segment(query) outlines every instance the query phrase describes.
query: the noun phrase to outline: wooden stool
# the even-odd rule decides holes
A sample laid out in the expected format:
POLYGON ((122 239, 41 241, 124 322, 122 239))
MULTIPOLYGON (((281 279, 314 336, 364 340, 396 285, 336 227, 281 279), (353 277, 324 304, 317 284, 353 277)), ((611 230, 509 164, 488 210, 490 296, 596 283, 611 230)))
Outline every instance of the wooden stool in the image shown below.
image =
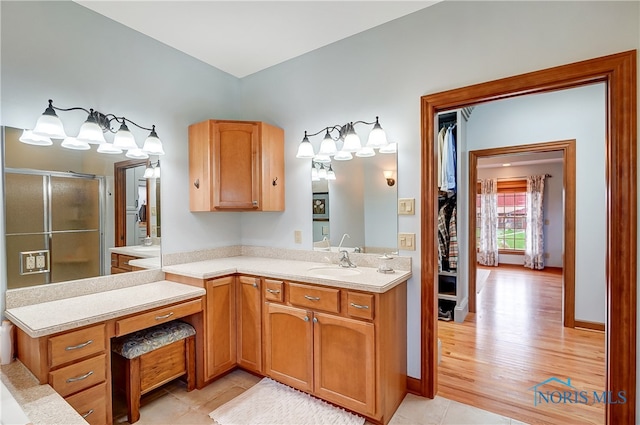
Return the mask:
POLYGON ((167 383, 181 376, 186 376, 187 386, 187 392, 195 389, 195 330, 190 324, 175 320, 117 338, 112 340, 112 371, 114 388, 121 391, 123 387, 126 395, 128 419, 129 423, 133 423, 139 420, 140 399, 142 395, 167 383))

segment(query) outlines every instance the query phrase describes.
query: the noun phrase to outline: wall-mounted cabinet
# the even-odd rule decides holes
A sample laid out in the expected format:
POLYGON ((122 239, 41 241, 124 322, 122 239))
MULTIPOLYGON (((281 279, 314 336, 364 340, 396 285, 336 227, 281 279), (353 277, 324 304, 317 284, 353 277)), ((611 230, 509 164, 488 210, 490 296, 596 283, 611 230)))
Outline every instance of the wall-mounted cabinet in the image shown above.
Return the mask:
POLYGON ((284 211, 285 206, 284 197, 284 130, 262 122, 208 120, 189 126, 189 135, 190 210, 195 212, 202 211, 284 211))

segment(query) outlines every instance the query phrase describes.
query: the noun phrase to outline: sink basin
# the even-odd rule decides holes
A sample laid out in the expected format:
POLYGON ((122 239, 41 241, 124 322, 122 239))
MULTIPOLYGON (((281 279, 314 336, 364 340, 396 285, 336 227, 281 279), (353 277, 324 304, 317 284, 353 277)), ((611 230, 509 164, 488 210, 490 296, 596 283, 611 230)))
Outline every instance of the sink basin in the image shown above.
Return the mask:
POLYGON ((146 252, 159 251, 159 246, 135 246, 130 248, 136 251, 139 251, 146 252))
POLYGON ((361 271, 356 268, 345 268, 334 265, 329 265, 327 266, 318 266, 312 267, 308 269, 308 273, 313 276, 331 278, 349 277, 361 274, 361 271))

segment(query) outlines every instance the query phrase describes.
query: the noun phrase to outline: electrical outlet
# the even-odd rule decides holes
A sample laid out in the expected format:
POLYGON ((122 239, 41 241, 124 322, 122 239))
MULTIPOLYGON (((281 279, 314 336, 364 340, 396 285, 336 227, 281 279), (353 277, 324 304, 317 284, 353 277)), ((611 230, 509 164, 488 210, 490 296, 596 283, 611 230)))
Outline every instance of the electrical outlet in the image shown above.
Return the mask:
POLYGON ((296 244, 301 244, 302 242, 302 232, 299 230, 295 230, 294 233, 294 240, 296 244))
POLYGON ((26 258, 26 267, 27 271, 29 271, 35 269, 36 265, 35 261, 35 257, 31 256, 27 257, 26 258))
POLYGON ((42 269, 46 267, 45 255, 44 254, 40 254, 35 257, 36 261, 36 267, 40 269, 42 269))

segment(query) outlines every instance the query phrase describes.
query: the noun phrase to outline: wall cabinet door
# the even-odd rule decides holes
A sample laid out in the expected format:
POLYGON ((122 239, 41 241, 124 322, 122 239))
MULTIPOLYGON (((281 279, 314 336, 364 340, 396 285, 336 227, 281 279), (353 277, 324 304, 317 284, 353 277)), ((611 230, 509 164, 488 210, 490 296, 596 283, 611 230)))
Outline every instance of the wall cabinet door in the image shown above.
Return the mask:
POLYGON ((261 279, 257 277, 239 276, 237 283, 237 364, 244 368, 258 373, 262 373, 262 348, 261 325, 261 279))
POLYGON ((208 120, 200 123, 192 124, 189 129, 190 211, 233 211, 237 210, 270 211, 284 211, 284 133, 282 129, 261 122, 208 120))
POLYGON ((225 277, 206 281, 206 298, 205 327, 206 331, 205 354, 205 380, 208 380, 235 367, 236 363, 236 306, 235 277, 225 277))
POLYGON ((363 414, 373 415, 375 411, 375 384, 376 380, 375 365, 375 355, 374 324, 370 323, 322 313, 314 313, 314 394, 322 398, 336 403, 363 414))
POLYGON ((312 314, 304 309, 270 303, 265 303, 265 373, 274 379, 285 384, 310 393, 313 389, 313 341, 312 314))

